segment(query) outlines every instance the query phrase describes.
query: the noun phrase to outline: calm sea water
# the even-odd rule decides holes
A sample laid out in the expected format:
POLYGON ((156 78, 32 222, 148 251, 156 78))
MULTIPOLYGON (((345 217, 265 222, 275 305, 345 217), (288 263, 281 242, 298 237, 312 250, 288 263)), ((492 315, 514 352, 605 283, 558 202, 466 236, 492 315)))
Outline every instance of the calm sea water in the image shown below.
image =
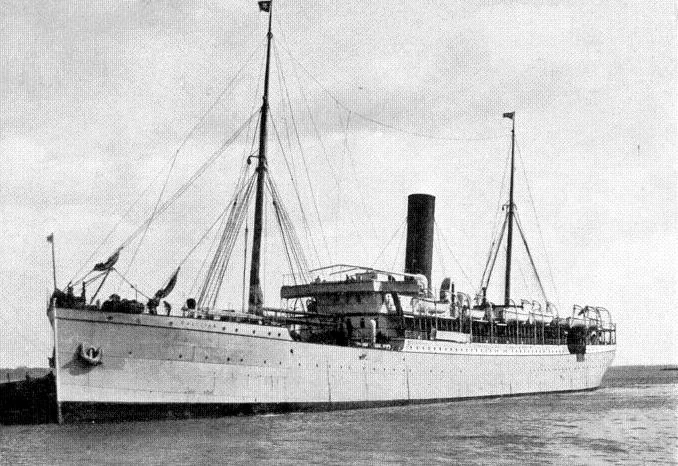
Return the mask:
POLYGON ((156 464, 241 463, 262 464, 351 463, 364 464, 403 463, 508 464, 596 464, 613 463, 636 464, 678 464, 678 371, 661 371, 656 367, 611 367, 600 390, 585 393, 531 396, 491 400, 465 401, 443 404, 323 413, 308 413, 199 420, 86 425, 0 426, 0 462, 8 464, 156 464))

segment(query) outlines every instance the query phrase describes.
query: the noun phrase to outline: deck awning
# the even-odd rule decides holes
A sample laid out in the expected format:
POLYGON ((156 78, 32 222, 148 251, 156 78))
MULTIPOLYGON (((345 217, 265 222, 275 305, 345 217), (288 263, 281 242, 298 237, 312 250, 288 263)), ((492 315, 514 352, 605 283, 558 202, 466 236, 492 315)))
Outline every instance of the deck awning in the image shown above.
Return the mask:
POLYGON ((281 287, 281 299, 290 299, 332 294, 341 293, 395 293, 407 295, 419 295, 419 286, 417 282, 411 281, 378 281, 371 280, 367 281, 318 282, 299 285, 285 286, 281 287))

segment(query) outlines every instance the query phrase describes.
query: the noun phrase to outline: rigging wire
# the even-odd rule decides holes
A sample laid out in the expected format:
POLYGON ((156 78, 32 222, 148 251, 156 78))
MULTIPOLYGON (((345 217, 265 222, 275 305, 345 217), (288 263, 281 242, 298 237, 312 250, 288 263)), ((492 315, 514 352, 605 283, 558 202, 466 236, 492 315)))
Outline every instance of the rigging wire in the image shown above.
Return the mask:
MULTIPOLYGON (((321 265, 320 258, 301 199, 298 185, 296 181, 296 167, 294 163, 291 139, 285 115, 285 108, 288 107, 291 119, 294 125, 296 133, 296 122, 291 105, 291 101, 282 68, 282 64, 280 61, 278 52, 274 45, 274 56, 276 60, 276 65, 277 73, 280 89, 286 91, 281 93, 281 102, 282 116, 290 154, 289 160, 285 153, 281 138, 271 111, 269 110, 275 134, 283 156, 284 161, 291 179, 297 198, 302 217, 306 237, 314 251, 318 267, 321 265), (287 96, 287 106, 285 106, 284 96, 287 96)), ((324 238, 324 232, 322 228, 322 223, 320 223, 321 231, 324 238)), ((326 246, 326 252, 329 258, 329 251, 326 246)))
MULTIPOLYGON (((323 226, 317 203, 317 201, 306 160, 293 112, 291 113, 291 117, 297 143, 299 147, 302 160, 314 207, 326 251, 328 258, 332 258, 330 253, 326 235, 323 226)), ((288 102, 291 111, 291 98, 290 100, 286 81, 283 79, 286 94, 288 98, 288 102)), ((273 42, 274 55, 278 55, 276 41, 273 42)))
POLYGON ((198 299, 198 309, 206 308, 214 309, 222 285, 224 276, 241 227, 247 211, 247 206, 251 198, 257 175, 253 174, 243 185, 237 187, 232 199, 229 203, 230 212, 212 261, 207 271, 204 283, 198 299))
MULTIPOLYGON (((443 258, 442 251, 440 247, 440 241, 434 241, 435 247, 436 245, 436 250, 441 269, 441 270, 443 277, 446 277, 447 275, 445 264, 443 258)), ((432 288, 432 283, 428 285, 432 288)), ((440 237, 439 233, 437 237, 440 237)))
POLYGON ((557 289, 553 274, 551 265, 546 248, 535 204, 532 194, 526 171, 526 168, 516 139, 515 146, 519 156, 528 193, 535 218, 537 229, 539 234, 542 247, 544 251, 547 266, 553 289, 558 298, 560 295, 557 289))
MULTIPOLYGON (((344 126, 344 142, 345 154, 349 155, 350 167, 353 173, 353 181, 358 185, 358 180, 359 178, 357 173, 355 161, 352 152, 348 143, 348 134, 349 126, 351 119, 352 112, 350 110, 347 115, 346 124, 344 125, 341 119, 341 115, 339 114, 340 123, 344 126)), ((367 212, 365 201, 363 196, 358 196, 359 201, 361 205, 363 212, 367 212)), ((375 233, 374 226, 373 222, 368 222, 370 229, 371 237, 376 239, 377 235, 375 233)))
POLYGON ((516 223, 525 247, 528 257, 541 292, 546 302, 548 302, 547 296, 543 286, 530 250, 518 216, 516 214, 516 223))
MULTIPOLYGON (((246 126, 260 112, 255 112, 247 118, 243 124, 227 139, 213 153, 193 174, 178 190, 159 207, 156 217, 163 213, 179 198, 185 193, 188 189, 216 160, 237 138, 246 126)), ((148 219, 142 224, 123 242, 123 246, 127 245, 138 235, 142 232, 148 222, 148 219)))
POLYGON ((405 217, 386 244, 385 245, 379 253, 372 263, 370 267, 374 267, 382 256, 395 237, 396 237, 406 223, 406 217, 405 217))
POLYGON ((500 223, 500 214, 503 210, 502 205, 504 189, 506 183, 507 175, 509 171, 511 155, 510 154, 510 147, 509 149, 505 161, 501 184, 498 196, 497 205, 493 222, 493 226, 491 238, 493 242, 496 238, 496 234, 500 223))
POLYGON ((390 268, 390 270, 394 270, 397 262, 400 257, 400 253, 403 249, 403 244, 406 243, 406 239, 407 235, 406 229, 403 229, 403 232, 399 240, 399 242, 395 250, 394 258, 390 268))
POLYGON ((308 268, 303 255, 303 249, 297 238, 293 225, 286 210, 272 178, 269 175, 267 186, 271 195, 277 222, 280 229, 284 247, 291 273, 295 284, 297 284, 297 273, 295 273, 295 266, 300 279, 306 278, 306 271, 308 268))
MULTIPOLYGON (((158 178, 164 169, 164 166, 162 170, 158 171, 153 179, 119 219, 109 232, 89 256, 82 264, 69 281, 69 283, 73 283, 77 276, 79 276, 83 270, 87 265, 107 242, 120 225, 127 217, 139 202, 147 193, 158 178)), ((166 163, 167 166, 169 164, 169 160, 166 163)))
POLYGON ((471 138, 454 137, 450 137, 428 134, 404 129, 391 124, 387 123, 381 121, 363 114, 349 107, 341 101, 330 91, 302 64, 296 60, 284 42, 280 43, 289 56, 337 105, 346 111, 350 111, 355 115, 364 120, 385 128, 398 132, 409 135, 432 140, 455 141, 483 141, 500 139, 505 136, 491 136, 471 138))
MULTIPOLYGON (((319 141, 328 164, 331 170, 337 184, 339 200, 341 197, 341 184, 337 179, 327 155, 327 152, 310 110, 306 96, 299 75, 294 67, 292 67, 293 72, 306 105, 309 116, 315 128, 316 135, 319 141)), ((345 127, 341 118, 341 114, 338 115, 340 123, 344 128, 344 153, 349 155, 355 182, 358 178, 354 159, 349 147, 347 134, 352 111, 349 109, 345 127)), ((355 224, 355 220, 352 216, 350 219, 355 231, 358 235, 359 241, 364 242, 360 230, 355 224)), ((359 199, 364 212, 366 211, 364 199, 359 196, 359 199)), ((375 237, 373 222, 369 222, 372 237, 375 237)), ((280 62, 277 48, 274 42, 274 49, 278 62, 280 62)), ((284 37, 284 30, 278 21, 277 22, 280 29, 280 34, 284 37)), ((339 110, 346 110, 345 106, 336 105, 339 110)), ((288 93, 288 103, 290 101, 288 93)), ((342 167, 343 165, 343 156, 342 158, 342 167)), ((285 47, 284 42, 282 47, 285 47)), ((336 243, 335 248, 336 251, 336 243)))
POLYGON ((511 156, 509 148, 505 161, 501 184, 497 202, 497 207, 495 211, 491 236, 491 244, 486 263, 481 279, 479 292, 482 292, 482 287, 488 287, 491 276, 497 257, 499 253, 505 229, 507 225, 508 218, 507 214, 503 216, 503 220, 500 233, 498 231, 500 214, 503 210, 502 206, 503 194, 507 173, 509 170, 511 156))
POLYGON ((297 183, 296 182, 293 172, 285 152, 273 115, 269 112, 270 117, 271 115, 271 122, 286 166, 288 170, 296 196, 298 201, 302 216, 302 220, 310 242, 315 254, 318 267, 320 267, 320 258, 316 246, 310 233, 310 229, 303 206, 297 183))
MULTIPOLYGON (((166 211, 176 200, 180 198, 220 155, 235 141, 247 124, 255 117, 258 111, 249 117, 232 135, 230 138, 226 139, 222 145, 217 149, 213 153, 193 174, 181 187, 176 190, 174 194, 161 205, 156 213, 156 218, 166 211)), ((123 248, 129 245, 146 227, 149 220, 147 219, 132 233, 127 237, 120 247, 123 248)), ((81 278, 74 283, 80 282, 85 278, 81 278)))
POLYGON ((504 221, 500 232, 498 237, 492 244, 490 252, 481 280, 480 290, 481 292, 483 287, 489 287, 489 284, 494 267, 501 248, 502 241, 504 236, 504 232, 508 223, 508 214, 504 216, 504 221))
POLYGON ((150 300, 151 298, 143 292, 136 287, 135 285, 125 278, 126 277, 117 270, 118 269, 112 268, 111 269, 111 270, 117 273, 121 279, 121 281, 123 281, 126 283, 134 290, 138 293, 145 297, 145 298, 150 300))
MULTIPOLYGON (((171 160, 171 166, 173 167, 177 156, 207 117, 224 97, 249 62, 263 43, 263 39, 252 51, 222 91, 202 115, 198 121, 184 137, 171 160)), ((117 229, 124 220, 131 212, 136 205, 144 196, 160 175, 163 170, 157 172, 153 180, 149 183, 141 194, 132 204, 113 227, 99 245, 95 249, 72 277, 69 283, 72 283, 75 278, 80 274, 85 267, 99 251, 117 229)))
POLYGON ((443 242, 447 248, 451 256, 457 265, 470 286, 471 289, 475 288, 472 281, 456 257, 453 253, 442 232, 437 222, 434 219, 434 226, 437 231, 440 238, 442 238, 443 242))
MULTIPOLYGON (((199 279, 202 275, 204 269, 207 262, 214 255, 210 253, 214 250, 214 246, 217 240, 220 236, 217 232, 222 230, 227 220, 226 213, 231 205, 228 202, 220 217, 221 219, 221 223, 208 248, 204 258, 196 274, 189 291, 189 295, 192 295, 194 291, 199 279)), ((248 157, 244 157, 237 183, 236 184, 236 190, 244 183, 247 178, 248 170, 248 166, 247 161, 248 157)), ((255 125, 255 129, 252 140, 251 150, 253 150, 256 139, 256 129, 259 123, 259 118, 255 125)), ((211 230, 214 226, 213 224, 210 228, 211 230)))
MULTIPOLYGON (((202 275, 203 271, 208 260, 212 256, 208 252, 205 256, 195 276, 188 293, 189 295, 193 295, 196 286, 199 279, 202 275)), ((209 246, 208 251, 212 251, 216 242, 220 235, 217 233, 223 228, 227 218, 225 215, 231 205, 227 204, 219 218, 216 220, 221 220, 221 224, 217 230, 209 246)))
POLYGON ((197 124, 194 128, 184 140, 173 156, 172 161, 166 176, 165 180, 150 217, 146 224, 140 239, 128 264, 124 275, 120 274, 121 280, 118 286, 118 290, 120 289, 125 275, 127 275, 135 260, 143 242, 152 223, 155 218, 158 208, 164 194, 177 159, 179 152, 186 142, 192 135, 197 126, 197 124))
MULTIPOLYGON (((305 92, 300 78, 294 67, 293 70, 296 80, 310 120, 317 139, 320 145, 326 162, 330 170, 330 173, 337 187, 338 195, 341 195, 342 190, 342 186, 335 169, 330 160, 326 147, 322 138, 321 133, 313 115, 306 92, 305 92)), ((358 239, 361 243, 365 243, 361 233, 361 229, 357 226, 353 217, 350 217, 350 220, 358 239)))

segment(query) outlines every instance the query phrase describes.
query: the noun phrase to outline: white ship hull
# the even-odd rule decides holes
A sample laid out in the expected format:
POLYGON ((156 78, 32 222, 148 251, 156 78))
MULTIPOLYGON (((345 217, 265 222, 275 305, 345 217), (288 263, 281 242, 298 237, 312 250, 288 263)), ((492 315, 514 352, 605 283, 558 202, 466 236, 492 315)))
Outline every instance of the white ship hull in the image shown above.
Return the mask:
POLYGON ((566 345, 543 345, 460 343, 441 341, 406 340, 401 351, 356 347, 343 347, 292 341, 286 328, 243 323, 148 315, 110 314, 93 311, 56 309, 54 322, 56 349, 56 370, 57 400, 62 421, 200 416, 313 409, 320 410, 442 401, 478 397, 508 396, 532 393, 574 391, 596 389, 615 354, 615 345, 588 345, 585 356, 570 354, 566 345), (101 365, 89 365, 76 355, 80 344, 102 347, 101 365))

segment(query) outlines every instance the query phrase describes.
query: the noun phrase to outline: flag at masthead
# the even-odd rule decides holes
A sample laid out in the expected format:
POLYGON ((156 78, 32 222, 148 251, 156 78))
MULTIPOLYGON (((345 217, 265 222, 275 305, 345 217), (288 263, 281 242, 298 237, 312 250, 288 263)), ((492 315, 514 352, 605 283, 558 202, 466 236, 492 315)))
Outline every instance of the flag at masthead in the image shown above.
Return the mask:
POLYGON ((272 37, 271 27, 272 19, 272 0, 258 2, 260 10, 269 13, 265 75, 264 80, 264 90, 261 109, 259 143, 258 162, 256 170, 257 176, 252 250, 250 271, 249 292, 249 312, 259 313, 263 304, 263 296, 259 274, 262 232, 263 226, 263 214, 265 189, 265 179, 267 167, 266 156, 267 121, 269 105, 268 100, 271 43, 272 37))

